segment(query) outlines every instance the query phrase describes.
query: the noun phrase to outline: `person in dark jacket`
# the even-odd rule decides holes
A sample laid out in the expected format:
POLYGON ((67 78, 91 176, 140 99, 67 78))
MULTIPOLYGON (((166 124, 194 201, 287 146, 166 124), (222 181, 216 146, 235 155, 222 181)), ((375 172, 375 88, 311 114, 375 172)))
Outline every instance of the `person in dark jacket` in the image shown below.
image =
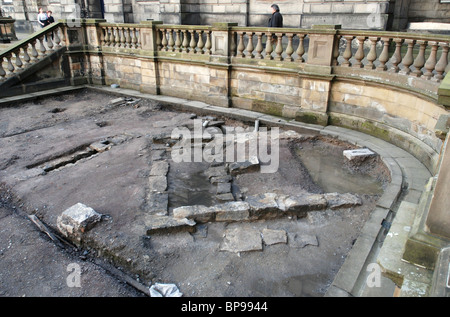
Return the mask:
POLYGON ((279 6, 275 4, 274 3, 271 7, 272 11, 272 16, 269 20, 268 27, 283 27, 283 17, 280 12, 279 6))

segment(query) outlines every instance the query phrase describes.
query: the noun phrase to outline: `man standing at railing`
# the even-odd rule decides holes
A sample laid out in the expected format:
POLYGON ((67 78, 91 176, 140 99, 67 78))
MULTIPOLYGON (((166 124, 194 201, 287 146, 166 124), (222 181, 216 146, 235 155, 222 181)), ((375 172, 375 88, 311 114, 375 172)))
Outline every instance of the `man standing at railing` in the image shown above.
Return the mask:
MULTIPOLYGON (((272 16, 269 20, 268 26, 269 28, 278 27, 283 27, 283 18, 280 12, 279 6, 275 4, 272 4, 271 7, 272 12, 272 16)), ((272 44, 277 42, 277 37, 274 33, 271 40, 272 44)))
POLYGON ((283 18, 280 12, 279 6, 275 4, 273 4, 272 6, 271 4, 272 16, 269 20, 268 27, 283 27, 283 18))

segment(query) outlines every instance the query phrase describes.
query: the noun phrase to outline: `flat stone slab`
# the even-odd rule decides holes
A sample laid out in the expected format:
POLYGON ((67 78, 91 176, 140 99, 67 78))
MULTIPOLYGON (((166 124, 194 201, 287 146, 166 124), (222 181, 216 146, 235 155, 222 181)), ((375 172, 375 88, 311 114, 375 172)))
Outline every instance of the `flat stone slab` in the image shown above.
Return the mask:
POLYGON ((376 154, 370 150, 366 148, 364 148, 362 149, 345 150, 344 149, 343 154, 347 159, 351 161, 356 160, 363 160, 367 158, 368 157, 373 156, 376 154))
POLYGON ((81 203, 77 203, 77 204, 65 210, 57 219, 57 228, 64 236, 72 238, 79 241, 83 233, 93 228, 95 224, 101 220, 102 215, 98 213, 93 209, 81 203))
POLYGON ((183 218, 192 219, 198 222, 202 223, 214 221, 237 221, 248 220, 249 216, 249 207, 248 203, 240 201, 234 201, 225 203, 221 204, 218 204, 214 206, 208 207, 202 205, 186 206, 179 207, 173 209, 173 217, 179 219, 183 218))
POLYGON ((234 162, 230 164, 229 168, 231 175, 236 175, 244 173, 256 172, 260 170, 260 164, 258 158, 254 156, 243 162, 234 162))
POLYGON ((293 233, 289 233, 288 236, 288 242, 291 247, 298 248, 303 248, 309 245, 314 246, 318 246, 319 244, 316 236, 315 235, 301 234, 293 233))
POLYGON ((169 170, 169 163, 166 161, 155 161, 157 162, 153 162, 150 173, 150 176, 166 176, 169 170))
POLYGON ((209 167, 205 172, 205 174, 209 179, 215 177, 226 177, 228 174, 228 170, 226 166, 215 166, 213 167, 209 167))
POLYGON ((265 245, 272 245, 282 243, 286 244, 287 242, 287 235, 286 231, 282 230, 277 230, 269 229, 265 228, 264 230, 263 228, 262 235, 263 241, 265 245))
POLYGON ((325 209, 327 206, 327 202, 322 194, 308 194, 295 196, 281 195, 274 193, 266 193, 247 197, 246 200, 249 203, 251 211, 251 216, 256 219, 265 219, 278 217, 282 215, 287 215, 303 217, 309 211, 325 209))
POLYGON ((221 202, 230 202, 235 200, 235 199, 232 193, 226 193, 224 194, 220 194, 216 195, 216 198, 221 202))
POLYGON ((226 194, 231 192, 231 183, 227 182, 229 183, 218 183, 217 185, 216 194, 220 195, 221 194, 226 194))
POLYGON ((223 176, 214 176, 210 178, 210 183, 213 184, 223 183, 227 183, 232 181, 232 177, 230 175, 227 175, 223 176))
POLYGON ((147 204, 146 209, 149 213, 154 214, 163 215, 167 215, 168 213, 168 202, 169 196, 167 192, 150 192, 147 197, 147 204))
POLYGON ((186 206, 178 207, 173 209, 173 217, 177 219, 187 218, 192 219, 198 222, 203 223, 207 222, 214 221, 215 217, 215 211, 210 207, 202 205, 194 205, 190 206, 186 206))
POLYGON ((149 235, 159 233, 173 233, 186 231, 191 232, 195 232, 195 221, 184 218, 182 219, 178 219, 171 217, 167 216, 153 215, 148 215, 144 220, 144 224, 146 228, 146 234, 149 235))
POLYGON ((162 192, 166 191, 167 187, 167 180, 166 176, 151 176, 150 175, 148 185, 149 183, 149 188, 150 192, 162 192))
POLYGON ((248 228, 239 227, 239 228, 230 229, 226 230, 223 241, 220 247, 220 251, 226 251, 238 253, 239 252, 258 251, 262 251, 262 239, 259 230, 248 228))
POLYGON ((360 205, 362 204, 361 198, 359 196, 349 193, 342 194, 336 193, 327 193, 323 195, 327 202, 328 208, 333 209, 343 208, 347 208, 360 205))

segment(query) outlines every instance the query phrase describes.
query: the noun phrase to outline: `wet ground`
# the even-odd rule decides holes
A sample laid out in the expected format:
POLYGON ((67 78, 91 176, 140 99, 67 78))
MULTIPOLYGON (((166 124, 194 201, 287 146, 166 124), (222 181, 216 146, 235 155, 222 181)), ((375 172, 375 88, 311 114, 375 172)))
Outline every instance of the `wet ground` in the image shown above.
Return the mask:
MULTIPOLYGON (((55 97, 38 99, 27 103, 0 109, 0 180, 3 192, 9 191, 2 210, 7 225, 1 227, 2 252, 0 256, 0 293, 20 297, 22 292, 14 292, 22 281, 18 277, 21 265, 10 260, 24 257, 29 272, 38 272, 46 266, 45 259, 61 266, 59 285, 66 285, 68 254, 59 256, 53 247, 43 247, 39 257, 33 256, 25 243, 8 245, 12 240, 12 227, 22 233, 22 241, 43 239, 45 245, 53 244, 44 234, 32 229, 33 225, 25 218, 16 218, 14 210, 35 215, 56 233, 56 218, 66 209, 80 202, 105 215, 102 221, 86 234, 81 254, 90 266, 96 258, 106 259, 145 285, 156 282, 175 283, 185 296, 322 296, 343 263, 388 179, 387 171, 375 157, 356 168, 346 166, 341 152, 353 146, 329 139, 308 136, 297 140, 287 139, 280 140, 280 164, 276 174, 246 173, 234 177, 233 185, 241 197, 261 193, 273 192, 293 195, 302 193, 349 192, 358 194, 363 202, 361 206, 311 212, 304 218, 289 217, 241 223, 210 223, 197 225, 195 233, 184 232, 146 236, 148 180, 152 163, 162 158, 171 162, 168 176, 169 210, 184 204, 217 204, 213 187, 205 179, 203 171, 210 165, 203 163, 174 163, 167 152, 160 151, 152 142, 155 137, 191 122, 192 114, 173 111, 163 105, 147 100, 130 99, 117 103, 113 101, 119 97, 91 91, 82 91, 55 97), (316 237, 318 243, 299 247, 288 242, 264 246, 261 251, 235 253, 220 250, 225 232, 235 228, 261 231, 265 228, 283 230, 290 236, 307 235, 316 237), (97 150, 86 151, 87 146, 97 144, 97 150)), ((103 278, 104 271, 91 268, 81 275, 81 281, 91 281, 90 290, 80 294, 62 290, 46 296, 136 296, 132 291, 116 286, 111 293, 102 292, 105 287, 90 274, 103 278)), ((224 119, 224 126, 246 126, 242 123, 224 119)))

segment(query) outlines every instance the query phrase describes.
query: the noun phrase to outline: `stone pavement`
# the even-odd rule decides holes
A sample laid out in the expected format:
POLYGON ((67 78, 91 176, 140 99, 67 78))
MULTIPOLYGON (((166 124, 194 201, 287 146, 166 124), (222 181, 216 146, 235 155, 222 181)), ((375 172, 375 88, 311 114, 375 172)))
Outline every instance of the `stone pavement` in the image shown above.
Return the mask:
MULTIPOLYGON (((188 100, 165 96, 144 94, 136 91, 118 88, 86 86, 90 88, 118 95, 152 99, 168 105, 175 109, 181 109, 201 114, 208 114, 221 115, 246 122, 252 122, 258 120, 262 125, 277 126, 308 134, 320 134, 337 138, 362 147, 366 147, 379 154, 390 171, 392 181, 385 190, 370 218, 366 223, 361 233, 325 296, 423 296, 423 284, 428 289, 431 284, 432 275, 430 271, 422 272, 419 290, 413 288, 417 285, 412 279, 405 289, 398 289, 391 280, 381 276, 381 283, 373 287, 367 282, 373 272, 370 268, 380 268, 370 264, 380 264, 380 254, 385 257, 381 259, 382 264, 388 263, 385 258, 390 257, 390 266, 383 267, 385 272, 398 271, 401 264, 402 275, 417 271, 417 267, 402 263, 397 249, 383 247, 383 243, 387 238, 395 235, 392 231, 401 217, 394 217, 401 214, 407 204, 412 208, 416 207, 428 181, 431 175, 424 165, 407 152, 389 143, 368 135, 355 131, 333 126, 326 127, 302 123, 294 121, 241 109, 215 107, 202 102, 188 100)), ((29 94, 23 96, 4 98, 0 101, 0 106, 9 102, 25 100, 35 98, 37 94, 29 94)), ((38 93, 42 95, 63 93, 68 90, 86 88, 82 87, 69 87, 38 93)))

